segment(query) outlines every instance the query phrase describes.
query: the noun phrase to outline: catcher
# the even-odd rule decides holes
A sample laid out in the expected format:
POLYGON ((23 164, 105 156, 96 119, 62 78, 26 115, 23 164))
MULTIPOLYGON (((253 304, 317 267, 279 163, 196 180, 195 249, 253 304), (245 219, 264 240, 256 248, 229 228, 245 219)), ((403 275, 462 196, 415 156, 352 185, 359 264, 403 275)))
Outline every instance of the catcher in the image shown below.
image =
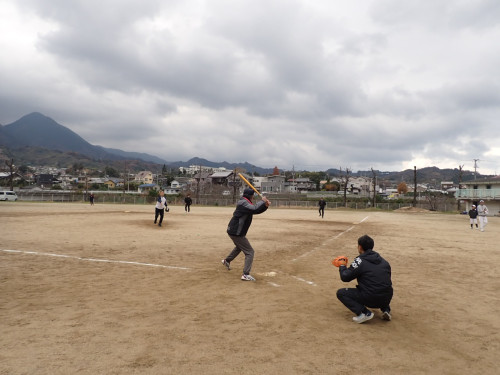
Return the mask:
POLYGON ((337 291, 337 298, 350 310, 356 315, 352 320, 357 323, 362 323, 371 319, 374 317, 374 313, 366 308, 380 308, 382 312, 382 319, 389 321, 391 320, 391 313, 390 304, 393 294, 390 264, 376 252, 373 250, 374 244, 374 240, 367 235, 363 235, 358 240, 358 250, 359 256, 355 258, 351 265, 347 267, 348 259, 344 256, 340 256, 334 259, 332 263, 339 268, 340 277, 342 281, 347 282, 357 279, 358 285, 354 288, 342 288, 337 291))

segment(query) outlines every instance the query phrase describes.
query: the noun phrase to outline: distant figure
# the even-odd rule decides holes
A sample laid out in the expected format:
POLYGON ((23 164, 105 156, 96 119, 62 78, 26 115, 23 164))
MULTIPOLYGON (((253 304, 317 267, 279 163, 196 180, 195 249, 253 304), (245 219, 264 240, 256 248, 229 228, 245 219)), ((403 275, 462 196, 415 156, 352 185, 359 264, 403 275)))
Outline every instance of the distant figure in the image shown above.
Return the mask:
POLYGON ((324 211, 326 204, 326 202, 322 196, 321 198, 318 202, 319 210, 319 216, 324 217, 324 211))
POLYGON ((89 198, 90 204, 93 205, 94 205, 94 194, 92 193, 90 193, 89 198))
POLYGON ((157 197, 155 209, 155 218, 154 222, 156 225, 157 221, 159 215, 160 219, 158 225, 160 227, 162 226, 162 222, 164 217, 164 211, 166 208, 168 212, 166 197, 165 199, 164 195, 164 191, 160 191, 158 196, 157 197))
POLYGON ((473 225, 475 224, 477 229, 479 229, 477 219, 478 213, 475 205, 472 205, 471 208, 468 213, 470 218, 470 226, 473 231, 473 225))
POLYGON ((192 203, 192 198, 191 200, 190 194, 186 194, 188 195, 184 198, 185 206, 185 212, 188 213, 190 212, 190 207, 192 203))
POLYGON ((483 232, 485 227, 488 222, 487 216, 489 212, 487 207, 485 206, 484 201, 485 200, 480 200, 480 203, 477 209, 478 214, 480 231, 483 232))

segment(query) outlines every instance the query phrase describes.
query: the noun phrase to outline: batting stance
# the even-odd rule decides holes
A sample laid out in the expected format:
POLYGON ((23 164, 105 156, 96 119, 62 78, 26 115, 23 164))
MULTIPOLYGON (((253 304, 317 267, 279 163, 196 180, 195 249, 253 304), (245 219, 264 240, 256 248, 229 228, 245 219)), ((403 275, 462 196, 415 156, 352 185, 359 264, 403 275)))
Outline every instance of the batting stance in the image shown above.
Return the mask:
POLYGON ((227 228, 227 233, 232 240, 235 246, 229 255, 224 259, 222 259, 222 264, 230 271, 230 264, 242 251, 245 255, 243 274, 240 280, 247 281, 255 281, 255 278, 250 275, 254 254, 254 250, 246 237, 247 232, 252 222, 253 215, 260 214, 266 211, 271 203, 266 197, 262 197, 261 201, 254 205, 252 202, 254 191, 250 188, 246 188, 242 196, 237 203, 236 208, 230 221, 227 228))
POLYGON ((355 258, 351 265, 347 267, 348 259, 344 256, 340 256, 333 260, 333 264, 339 267, 340 277, 342 281, 347 282, 357 279, 358 285, 354 288, 342 288, 337 291, 337 298, 350 310, 356 315, 352 320, 357 323, 362 323, 373 318, 374 313, 366 308, 380 308, 382 312, 382 319, 391 321, 390 304, 393 294, 390 264, 376 252, 373 250, 374 246, 374 240, 366 234, 358 239, 358 250, 359 256, 355 258))

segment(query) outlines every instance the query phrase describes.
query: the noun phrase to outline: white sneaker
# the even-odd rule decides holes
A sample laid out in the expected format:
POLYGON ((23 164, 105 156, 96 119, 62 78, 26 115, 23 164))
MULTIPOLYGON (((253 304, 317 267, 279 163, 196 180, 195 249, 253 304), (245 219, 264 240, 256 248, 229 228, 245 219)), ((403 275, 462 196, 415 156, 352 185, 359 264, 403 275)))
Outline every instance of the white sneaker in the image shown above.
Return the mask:
POLYGON ((224 266, 229 270, 231 270, 230 265, 231 264, 224 259, 221 260, 223 261, 221 261, 224 266))
POLYGON ((382 319, 387 321, 391 321, 392 318, 390 312, 387 311, 383 311, 382 314, 382 319))
POLYGON ((241 277, 241 280, 246 281, 256 281, 256 279, 250 275, 245 275, 244 273, 241 277))
POLYGON ((367 314, 362 313, 355 317, 353 317, 353 321, 357 323, 362 323, 372 319, 374 316, 374 314, 370 311, 369 310, 367 314))

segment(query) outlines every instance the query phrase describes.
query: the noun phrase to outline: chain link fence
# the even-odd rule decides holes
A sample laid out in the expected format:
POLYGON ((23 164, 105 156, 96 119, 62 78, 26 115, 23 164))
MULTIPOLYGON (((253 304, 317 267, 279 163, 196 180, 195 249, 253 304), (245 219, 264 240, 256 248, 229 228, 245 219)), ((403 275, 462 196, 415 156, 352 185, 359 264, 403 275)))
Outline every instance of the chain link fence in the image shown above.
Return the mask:
MULTIPOLYGON (((17 191, 19 201, 46 202, 79 202, 84 203, 88 202, 88 195, 83 192, 59 191, 17 191)), ((144 195, 138 193, 122 192, 93 191, 95 204, 154 204, 154 198, 144 195)), ((297 208, 318 209, 317 199, 293 199, 293 196, 280 197, 278 196, 270 196, 269 198, 272 202, 273 207, 284 208, 297 208)), ((223 207, 230 206, 234 206, 235 203, 231 197, 222 197, 207 194, 199 197, 192 197, 194 205, 209 206, 218 206, 223 207)), ((428 210, 448 212, 457 212, 457 206, 456 201, 451 200, 442 202, 431 208, 427 202, 418 201, 416 208, 428 210)), ((413 207, 411 202, 381 202, 375 204, 375 209, 390 211, 407 207, 413 207)), ((357 200, 351 199, 347 204, 346 208, 353 209, 373 209, 370 203, 365 200, 357 200)), ((173 205, 184 205, 184 197, 178 195, 172 196, 166 195, 168 204, 173 205)), ((325 209, 328 210, 345 208, 343 202, 328 201, 325 209)))

